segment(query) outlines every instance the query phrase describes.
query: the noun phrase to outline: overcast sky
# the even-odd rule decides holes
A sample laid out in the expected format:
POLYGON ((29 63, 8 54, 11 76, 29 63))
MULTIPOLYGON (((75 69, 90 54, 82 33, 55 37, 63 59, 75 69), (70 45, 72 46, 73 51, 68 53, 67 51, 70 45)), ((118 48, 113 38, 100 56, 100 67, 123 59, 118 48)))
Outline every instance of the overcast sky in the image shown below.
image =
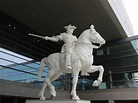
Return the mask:
POLYGON ((127 12, 131 22, 134 30, 134 34, 137 35, 138 35, 138 0, 122 0, 127 12))

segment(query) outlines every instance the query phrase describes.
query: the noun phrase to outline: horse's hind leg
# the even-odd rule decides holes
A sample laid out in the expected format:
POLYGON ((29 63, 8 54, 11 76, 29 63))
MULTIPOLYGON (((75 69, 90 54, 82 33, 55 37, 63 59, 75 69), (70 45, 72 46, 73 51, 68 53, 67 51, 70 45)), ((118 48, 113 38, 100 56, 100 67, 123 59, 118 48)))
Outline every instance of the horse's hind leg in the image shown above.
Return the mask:
POLYGON ((45 81, 47 85, 48 85, 50 89, 50 93, 52 96, 56 96, 56 94, 55 87, 51 84, 51 80, 50 79, 54 76, 57 71, 58 70, 52 69, 50 69, 49 74, 48 72, 47 76, 44 81, 45 81))
POLYGON ((51 82, 55 80, 60 76, 62 72, 60 71, 55 74, 50 78, 50 82, 51 82))
POLYGON ((44 93, 45 87, 46 89, 47 84, 48 83, 44 82, 40 92, 39 91, 40 100, 45 100, 44 93))
MULTIPOLYGON (((60 76, 62 72, 57 72, 57 73, 53 75, 50 79, 50 83, 51 82, 55 80, 60 76)), ((50 93, 55 92, 51 90, 50 93)), ((53 98, 53 97, 54 96, 50 97, 53 98)), ((56 90, 55 93, 56 95, 56 90)))
POLYGON ((54 87, 51 83, 50 81, 51 77, 57 72, 53 69, 51 69, 47 75, 45 79, 42 87, 40 93, 39 91, 40 100, 45 100, 44 93, 44 91, 47 85, 48 85, 51 90, 50 93, 51 95, 56 96, 55 88, 54 87))
POLYGON ((90 66, 90 68, 88 70, 89 73, 93 73, 94 72, 99 71, 99 75, 97 79, 97 81, 96 79, 93 83, 93 86, 98 86, 102 81, 104 69, 103 66, 95 66, 94 65, 90 66))

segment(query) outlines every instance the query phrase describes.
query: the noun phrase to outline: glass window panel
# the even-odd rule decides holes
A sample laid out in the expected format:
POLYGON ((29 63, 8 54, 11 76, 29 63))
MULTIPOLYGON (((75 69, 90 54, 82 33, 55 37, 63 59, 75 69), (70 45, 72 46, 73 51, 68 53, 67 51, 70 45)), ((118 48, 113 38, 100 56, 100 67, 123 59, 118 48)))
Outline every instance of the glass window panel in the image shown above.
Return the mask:
POLYGON ((100 49, 96 51, 98 57, 99 56, 104 54, 103 49, 100 49))
POLYGON ((13 52, 2 48, 0 48, 0 51, 2 51, 9 54, 14 55, 23 59, 28 60, 32 60, 32 59, 19 54, 13 52))
POLYGON ((1 59, 2 58, 3 58, 10 61, 18 63, 26 62, 27 61, 13 56, 11 56, 11 55, 0 52, 1 59))
POLYGON ((118 58, 120 59, 110 59, 108 60, 108 64, 109 68, 115 67, 119 67, 122 66, 122 59, 118 58))
MULTIPOLYGON (((0 57, 7 60, 7 62, 6 61, 4 62, 4 61, 1 61, 3 63, 3 65, 8 65, 9 64, 9 61, 16 62, 16 63, 21 63, 32 60, 32 59, 10 51, 5 49, 6 49, 0 48, 0 50, 1 52, 0 52, 0 57), (8 60, 10 60, 8 61, 8 60)), ((14 64, 14 63, 11 63, 14 64)))
MULTIPOLYGON (((0 60, 0 65, 6 66, 4 65, 10 65, 14 63, 1 59, 0 60)), ((1 68, 2 68, 2 67, 1 66, 1 68)))
POLYGON ((134 49, 138 49, 138 40, 132 40, 131 42, 134 48, 134 49))
MULTIPOLYGON (((22 80, 29 80, 27 79, 31 80, 31 78, 35 78, 36 81, 36 75, 31 74, 18 71, 10 69, 5 69, 7 68, 3 69, 0 71, 0 79, 13 80, 11 81, 22 80)), ((36 74, 36 71, 33 70, 32 72, 32 70, 28 72, 36 74)))
POLYGON ((31 63, 28 62, 24 65, 35 68, 39 68, 40 66, 40 62, 37 62, 31 63))
POLYGON ((15 65, 17 66, 12 66, 12 68, 19 70, 20 70, 24 71, 29 72, 33 70, 35 70, 35 68, 32 68, 21 65, 15 65))
POLYGON ((20 72, 14 70, 5 68, 5 69, 0 70, 0 78, 4 76, 9 76, 7 75, 16 74, 20 72))
POLYGON ((124 51, 130 50, 134 49, 134 48, 131 42, 127 42, 129 43, 125 43, 113 46, 109 47, 109 53, 111 54, 118 53, 124 51))
POLYGON ((102 61, 99 61, 101 62, 97 65, 102 65, 103 67, 107 69, 108 68, 108 64, 106 60, 102 61))
POLYGON ((123 64, 124 66, 129 65, 131 65, 138 64, 138 55, 131 55, 133 56, 128 56, 124 58, 122 58, 123 64))

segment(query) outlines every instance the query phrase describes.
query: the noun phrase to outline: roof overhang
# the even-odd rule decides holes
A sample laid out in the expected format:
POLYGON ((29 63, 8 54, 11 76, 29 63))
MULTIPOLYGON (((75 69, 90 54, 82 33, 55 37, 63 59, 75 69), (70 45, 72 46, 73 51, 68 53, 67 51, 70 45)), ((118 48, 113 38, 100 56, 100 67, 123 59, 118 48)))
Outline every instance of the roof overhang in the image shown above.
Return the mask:
POLYGON ((77 28, 75 34, 76 35, 78 36, 84 29, 89 28, 90 24, 94 24, 96 29, 106 40, 107 41, 109 41, 126 37, 128 33, 125 28, 126 27, 130 26, 123 23, 122 22, 122 21, 125 17, 125 21, 129 21, 129 20, 124 10, 121 0, 72 0, 68 1, 64 0, 36 0, 1 0, 0 3, 0 9, 21 22, 35 30, 42 35, 48 35, 50 36, 55 34, 59 34, 59 33, 64 31, 63 27, 66 25, 71 24, 69 23, 73 24, 78 27, 77 28), (122 11, 124 15, 120 15, 122 11))
MULTIPOLYGON (((95 27, 95 28, 106 41, 111 41, 128 37, 128 35, 133 35, 133 32, 132 27, 121 0, 0 0, 0 10, 4 12, 17 20, 31 28, 36 31, 40 35, 46 35, 50 36, 59 34, 60 33, 65 31, 64 26, 70 24, 74 25, 78 28, 74 31, 74 35, 79 36, 82 31, 88 28, 92 23, 95 27)), ((48 41, 42 40, 44 44, 45 42, 49 43, 48 41)), ((53 46, 54 43, 50 43, 49 45, 53 46)), ((61 46, 61 43, 58 43, 59 46, 61 46)), ((33 39, 31 36, 29 38, 33 39)))

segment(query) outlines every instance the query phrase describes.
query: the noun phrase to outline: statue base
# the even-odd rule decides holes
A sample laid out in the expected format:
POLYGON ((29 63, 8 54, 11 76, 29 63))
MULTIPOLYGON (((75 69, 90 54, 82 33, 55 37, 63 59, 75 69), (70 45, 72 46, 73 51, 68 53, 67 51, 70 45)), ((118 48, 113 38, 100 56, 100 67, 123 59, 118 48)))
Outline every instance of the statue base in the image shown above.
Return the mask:
POLYGON ((90 101, 86 100, 26 100, 26 103, 90 103, 90 101))

